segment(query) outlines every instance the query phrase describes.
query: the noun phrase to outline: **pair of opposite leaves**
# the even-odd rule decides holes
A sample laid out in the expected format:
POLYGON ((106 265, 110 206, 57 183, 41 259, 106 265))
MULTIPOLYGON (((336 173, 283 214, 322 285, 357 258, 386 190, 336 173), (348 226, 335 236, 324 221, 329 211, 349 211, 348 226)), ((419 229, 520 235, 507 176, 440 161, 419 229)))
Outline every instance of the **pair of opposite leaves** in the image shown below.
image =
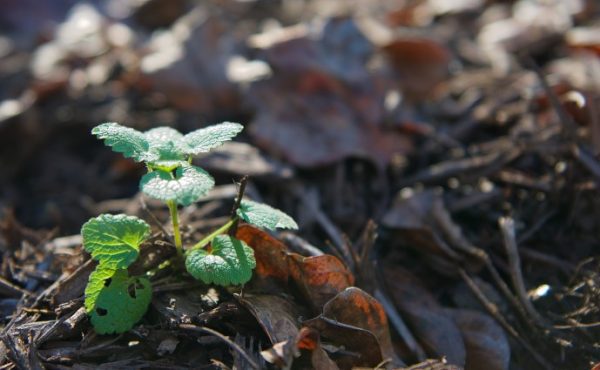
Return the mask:
MULTIPOLYGON (((87 222, 82 228, 84 246, 100 264, 91 275, 86 291, 86 310, 91 316, 93 325, 99 333, 122 332, 127 330, 144 315, 151 298, 151 286, 149 281, 142 277, 130 277, 126 268, 138 258, 140 244, 149 237, 150 229, 145 222, 133 216, 119 215, 102 215, 87 222)), ((146 162, 149 172, 141 180, 140 187, 143 192, 156 199, 188 205, 197 200, 214 186, 214 180, 203 170, 190 164, 191 156, 208 151, 237 135, 244 128, 239 124, 227 122, 191 132, 184 136, 172 128, 161 127, 142 132, 114 123, 105 123, 94 128, 92 132, 101 139, 115 151, 135 160, 146 162)), ((192 276, 204 282, 222 285, 243 284, 251 278, 253 269, 256 265, 253 250, 240 240, 226 235, 218 235, 212 240, 210 252, 198 247, 188 252, 185 266, 192 276)), ((236 215, 246 222, 271 230, 278 228, 298 228, 293 219, 284 213, 268 206, 243 199, 236 215)))

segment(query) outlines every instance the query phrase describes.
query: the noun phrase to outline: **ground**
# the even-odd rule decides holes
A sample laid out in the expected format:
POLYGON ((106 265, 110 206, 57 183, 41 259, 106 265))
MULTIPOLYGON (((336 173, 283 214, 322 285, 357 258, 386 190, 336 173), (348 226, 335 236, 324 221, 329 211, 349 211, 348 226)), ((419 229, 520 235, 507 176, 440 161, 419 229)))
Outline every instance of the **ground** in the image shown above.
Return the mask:
POLYGON ((281 1, 190 0, 100 1, 82 2, 25 0, 0 3, 0 285, 0 367, 5 368, 60 369, 71 368, 269 368, 326 369, 372 368, 449 369, 590 369, 600 362, 600 156, 600 7, 594 0, 357 1, 313 0, 281 1), (184 242, 189 246, 216 229, 229 216, 242 176, 249 175, 245 195, 283 210, 298 221, 299 230, 269 233, 241 224, 236 235, 253 247, 258 262, 251 282, 242 287, 205 285, 191 278, 180 266, 156 268, 174 254, 168 208, 138 192, 144 167, 113 152, 89 132, 101 122, 116 122, 142 131, 170 125, 184 133, 222 121, 240 122, 245 128, 235 140, 193 161, 216 177, 217 187, 204 198, 180 211, 184 242), (152 227, 152 237, 141 246, 141 259, 128 270, 135 275, 154 269, 152 302, 146 316, 127 333, 101 336, 95 332, 83 306, 85 285, 95 264, 81 246, 81 224, 101 213, 124 213, 145 219, 152 227))

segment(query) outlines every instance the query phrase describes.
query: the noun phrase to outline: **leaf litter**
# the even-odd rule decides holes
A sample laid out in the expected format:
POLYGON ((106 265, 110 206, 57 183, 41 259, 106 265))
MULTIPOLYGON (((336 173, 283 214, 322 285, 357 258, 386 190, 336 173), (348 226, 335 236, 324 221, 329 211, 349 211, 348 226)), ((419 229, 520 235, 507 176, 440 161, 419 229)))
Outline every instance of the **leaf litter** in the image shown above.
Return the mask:
MULTIPOLYGON (((457 369, 591 368, 598 364, 600 307, 597 245, 600 123, 597 106, 600 87, 597 28, 600 11, 593 1, 546 2, 534 0, 489 2, 471 1, 364 2, 351 7, 319 0, 282 3, 151 0, 146 2, 123 1, 121 8, 94 1, 74 6, 65 1, 32 8, 27 1, 6 4, 0 43, 0 159, 0 252, 1 365, 10 368, 187 368, 207 366, 335 369, 358 368, 457 369), (106 121, 124 122, 141 133, 164 125, 189 133, 217 121, 243 122, 249 135, 193 162, 216 172, 217 189, 205 198, 190 196, 190 211, 181 215, 185 239, 198 241, 222 221, 213 216, 232 207, 217 194, 242 175, 251 174, 247 194, 254 200, 272 204, 298 220, 299 232, 273 235, 240 223, 235 236, 253 247, 257 265, 252 280, 242 288, 223 289, 174 276, 185 266, 158 267, 168 258, 167 214, 151 200, 135 195, 142 167, 105 152, 89 133, 91 127, 106 121), (113 293, 144 300, 144 283, 134 285, 140 294, 121 284, 145 266, 155 269, 150 312, 121 336, 95 334, 85 314, 84 288, 96 264, 82 249, 78 229, 101 208, 142 217, 152 228, 135 264, 120 267, 113 293), (370 218, 379 226, 365 240, 361 234, 370 218)), ((152 160, 149 144, 140 136, 139 147, 125 149, 141 159, 152 160)), ((157 149, 173 154, 179 139, 173 138, 173 147, 157 149)), ((241 212, 252 218, 251 202, 241 212)))

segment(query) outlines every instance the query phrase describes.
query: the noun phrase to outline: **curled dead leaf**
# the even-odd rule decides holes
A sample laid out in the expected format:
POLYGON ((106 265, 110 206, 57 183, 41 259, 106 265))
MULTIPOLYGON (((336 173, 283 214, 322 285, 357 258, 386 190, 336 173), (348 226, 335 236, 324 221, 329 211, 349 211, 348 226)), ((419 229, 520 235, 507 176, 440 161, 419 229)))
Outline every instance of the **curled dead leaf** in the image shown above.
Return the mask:
POLYGON ((389 331, 387 316, 382 305, 374 298, 362 290, 356 287, 349 287, 327 302, 323 308, 323 315, 343 323, 355 326, 369 331, 377 337, 383 357, 387 359, 391 359, 393 365, 398 365, 401 363, 398 359, 394 351, 389 331))
POLYGON ((306 257, 294 253, 289 254, 288 263, 290 275, 304 296, 315 310, 320 309, 323 305, 337 294, 354 284, 354 277, 345 265, 336 256, 326 255, 306 257))

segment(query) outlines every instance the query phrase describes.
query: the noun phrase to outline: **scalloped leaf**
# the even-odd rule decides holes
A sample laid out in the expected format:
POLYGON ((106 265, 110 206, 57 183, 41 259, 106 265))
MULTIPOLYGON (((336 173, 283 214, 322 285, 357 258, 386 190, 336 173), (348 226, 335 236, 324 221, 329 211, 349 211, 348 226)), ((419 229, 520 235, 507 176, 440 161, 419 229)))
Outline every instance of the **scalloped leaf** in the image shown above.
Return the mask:
POLYGON ((256 226, 270 230, 275 230, 276 228, 291 229, 298 229, 298 226, 294 219, 285 213, 268 205, 248 200, 242 200, 240 206, 237 210, 237 215, 246 222, 256 226))
POLYGON ((184 154, 195 155, 203 152, 207 152, 211 149, 219 146, 225 142, 230 140, 243 130, 243 126, 241 124, 229 122, 226 122, 214 125, 191 132, 187 134, 183 137, 184 154))
POLYGON ((179 204, 186 206, 196 201, 207 193, 214 185, 214 179, 205 171, 198 167, 190 165, 186 165, 177 168, 173 174, 169 172, 158 170, 151 172, 143 176, 140 182, 140 189, 147 195, 153 198, 164 201, 175 201, 179 204))
POLYGON ((91 219, 82 226, 81 232, 83 239, 83 247, 91 254, 93 259, 98 260, 104 267, 115 269, 127 267, 137 259, 139 252, 139 246, 147 239, 150 234, 150 226, 144 221, 134 216, 128 216, 124 214, 113 215, 109 214, 103 214, 99 216, 91 219))
POLYGON ((186 259, 186 267, 188 272, 195 278, 202 281, 207 284, 212 283, 223 286, 243 284, 250 280, 252 276, 252 271, 256 266, 256 262, 253 250, 246 243, 228 235, 218 235, 213 240, 211 244, 211 250, 197 249, 190 251, 186 259))
MULTIPOLYGON (((170 127, 158 127, 145 132, 144 135, 149 144, 149 149, 150 151, 158 154, 159 158, 158 160, 153 162, 153 164, 158 164, 164 166, 168 162, 175 163, 180 161, 187 162, 185 159, 184 148, 182 142, 183 135, 176 130, 170 127), (162 165, 158 163, 162 161, 162 165)), ((177 166, 182 164, 177 164, 177 166)))
POLYGON ((150 281, 142 277, 130 277, 125 269, 112 270, 100 265, 90 276, 85 293, 85 306, 97 333, 102 334, 122 333, 131 329, 143 316, 146 312, 152 296, 152 290, 150 281))
POLYGON ((92 129, 92 134, 103 140, 106 145, 111 147, 113 151, 122 153, 124 157, 131 158, 139 162, 146 161, 144 162, 159 160, 159 153, 150 151, 150 145, 147 139, 143 133, 134 129, 124 126, 114 122, 100 124, 92 129))

